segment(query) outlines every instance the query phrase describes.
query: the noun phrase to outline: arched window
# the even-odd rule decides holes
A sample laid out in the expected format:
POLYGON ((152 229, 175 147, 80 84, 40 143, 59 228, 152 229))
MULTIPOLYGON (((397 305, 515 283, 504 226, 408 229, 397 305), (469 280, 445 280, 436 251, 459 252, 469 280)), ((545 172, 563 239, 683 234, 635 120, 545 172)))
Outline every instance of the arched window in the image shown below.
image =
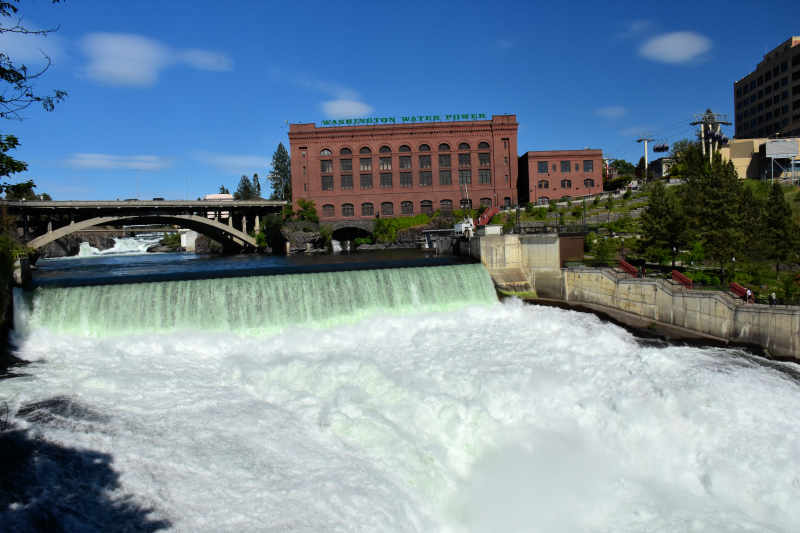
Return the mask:
POLYGON ((341 208, 342 216, 349 217, 355 216, 354 215, 354 208, 353 204, 347 203, 343 204, 342 204, 341 208))
POLYGON ((441 143, 438 148, 438 151, 443 152, 448 152, 450 151, 450 147, 449 144, 445 143, 441 143))
POLYGON ((570 179, 565 179, 561 180, 561 187, 564 188, 570 188, 572 187, 572 183, 570 179))
POLYGON ((549 181, 547 180, 540 180, 538 183, 538 188, 541 189, 548 189, 549 187, 549 181))
POLYGON ((401 214, 404 215, 413 215, 413 203, 410 201, 402 201, 401 204, 401 214))
POLYGON ((429 200, 423 200, 420 204, 420 209, 421 213, 428 214, 432 214, 433 212, 433 202, 429 200))
POLYGON ((549 199, 549 198, 545 196, 542 196, 537 199, 537 205, 548 205, 550 200, 549 199))
POLYGON ((328 156, 332 153, 330 149, 325 148, 320 151, 320 155, 323 156, 328 156))
POLYGON ((467 150, 466 151, 470 150, 470 145, 467 143, 460 143, 458 149, 461 151, 467 150))
POLYGON ((440 209, 444 211, 452 211, 453 207, 453 203, 452 200, 446 199, 440 201, 440 209))
POLYGON ((365 146, 366 147, 362 147, 359 151, 360 154, 369 154, 371 153, 371 149, 370 148, 365 146))
POLYGON ((335 209, 333 205, 331 204, 324 204, 323 207, 322 211, 323 217, 334 217, 335 215, 335 209))
POLYGON ((367 202, 361 204, 361 215, 364 216, 374 216, 374 207, 372 203, 367 202))
POLYGON ((391 202, 384 202, 382 203, 381 204, 381 215, 386 216, 391 216, 394 214, 393 211, 393 203, 391 202))
POLYGON ((411 148, 407 145, 401 145, 399 148, 399 152, 410 152, 411 150, 411 148))
POLYGON ((427 144, 421 144, 419 147, 419 151, 423 152, 427 152, 431 151, 430 146, 427 144))
POLYGON ((345 147, 340 150, 340 154, 343 155, 348 155, 352 154, 352 153, 351 149, 345 147))
POLYGON ((389 146, 383 145, 385 146, 381 146, 379 150, 380 153, 389 153, 391 152, 391 148, 389 146))
POLYGON ((589 178, 588 178, 584 180, 584 185, 586 188, 590 188, 594 187, 595 183, 593 179, 589 178))
POLYGON ((490 147, 489 143, 483 141, 479 143, 478 148, 481 149, 489 149, 490 147))
POLYGON ((511 198, 509 197, 505 197, 504 200, 504 208, 508 209, 509 208, 511 207, 511 198))
POLYGON ((492 202, 491 198, 481 198, 480 201, 480 205, 487 207, 491 207, 492 203, 492 202))

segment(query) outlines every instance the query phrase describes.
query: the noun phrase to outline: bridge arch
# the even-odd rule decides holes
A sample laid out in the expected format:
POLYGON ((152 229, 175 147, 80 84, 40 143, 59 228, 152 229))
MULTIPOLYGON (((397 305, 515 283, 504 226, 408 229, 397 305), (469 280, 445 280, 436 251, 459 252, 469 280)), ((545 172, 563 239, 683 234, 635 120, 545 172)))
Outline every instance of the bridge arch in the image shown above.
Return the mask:
POLYGON ((41 235, 31 240, 27 244, 30 248, 38 249, 58 239, 79 231, 83 231, 99 225, 140 224, 159 224, 174 225, 196 231, 220 242, 226 248, 232 250, 241 250, 258 248, 255 239, 249 235, 228 225, 223 224, 216 220, 194 215, 134 215, 130 216, 112 216, 96 217, 72 223, 41 235))

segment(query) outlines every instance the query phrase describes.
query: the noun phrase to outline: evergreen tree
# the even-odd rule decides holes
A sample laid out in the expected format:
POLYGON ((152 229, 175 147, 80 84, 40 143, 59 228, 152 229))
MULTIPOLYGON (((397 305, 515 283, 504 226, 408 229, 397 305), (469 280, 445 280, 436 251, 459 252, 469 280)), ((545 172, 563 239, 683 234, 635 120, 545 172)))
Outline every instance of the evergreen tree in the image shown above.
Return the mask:
POLYGON ((291 167, 290 158, 288 152, 282 143, 280 143, 273 155, 272 162, 272 170, 269 175, 272 188, 270 199, 292 201, 291 176, 291 167))
POLYGON ((219 188, 219 194, 230 194, 229 190, 223 185, 222 184, 219 188))
POLYGON ((671 257, 673 269, 678 250, 686 244, 686 218, 679 200, 675 193, 667 189, 661 181, 656 181, 650 186, 648 204, 641 218, 643 238, 640 245, 645 256, 650 260, 661 263, 665 257, 671 257))
POLYGON ((791 207, 785 198, 780 184, 775 182, 770 191, 766 211, 766 231, 765 235, 768 253, 767 257, 775 262, 776 273, 778 271, 781 263, 786 261, 795 250, 798 238, 798 229, 792 219, 792 212, 791 207))
POLYGON ((635 173, 637 178, 641 180, 646 180, 646 175, 645 160, 643 155, 636 166, 635 173))
POLYGON ((236 190, 233 195, 235 200, 249 200, 258 198, 256 191, 256 188, 251 180, 246 175, 242 175, 238 186, 236 190))
POLYGON ((754 193, 752 187, 742 187, 740 202, 740 216, 745 246, 742 255, 750 261, 758 261, 764 259, 767 255, 766 224, 766 198, 761 194, 754 193))
POLYGON ((253 185, 256 195, 257 198, 261 198, 261 187, 258 174, 254 173, 252 180, 253 185))

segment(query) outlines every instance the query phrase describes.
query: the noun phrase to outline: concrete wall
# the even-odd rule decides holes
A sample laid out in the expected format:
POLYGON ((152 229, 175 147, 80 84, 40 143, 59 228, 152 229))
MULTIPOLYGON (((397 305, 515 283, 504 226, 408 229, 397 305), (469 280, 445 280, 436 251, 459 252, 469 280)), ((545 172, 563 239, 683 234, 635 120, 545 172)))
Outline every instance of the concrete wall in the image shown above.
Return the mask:
POLYGON ((771 355, 800 360, 800 307, 745 304, 725 293, 714 291, 687 290, 666 280, 654 280, 620 277, 609 269, 574 268, 563 271, 564 296, 567 301, 591 303, 622 310, 652 320, 693 330, 734 342, 746 343, 763 346, 771 355))

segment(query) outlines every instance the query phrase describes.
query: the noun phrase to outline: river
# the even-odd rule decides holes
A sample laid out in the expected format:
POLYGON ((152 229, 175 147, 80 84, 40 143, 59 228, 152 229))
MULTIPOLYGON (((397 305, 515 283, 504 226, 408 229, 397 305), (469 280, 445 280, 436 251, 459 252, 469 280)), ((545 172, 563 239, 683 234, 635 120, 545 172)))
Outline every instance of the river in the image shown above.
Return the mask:
POLYGON ((17 500, 0 511, 0 525, 25 531, 54 521, 67 530, 284 531, 603 531, 798 531, 800 520, 800 385, 791 364, 765 362, 741 350, 654 344, 589 314, 523 304, 517 300, 497 301, 489 276, 480 264, 424 264, 424 257, 359 257, 360 271, 344 258, 345 272, 318 272, 305 260, 251 257, 216 259, 174 254, 57 259, 40 265, 33 294, 17 300, 16 357, 31 362, 0 382, 0 398, 8 403, 11 421, 38 453, 17 500), (414 268, 374 268, 392 266, 408 260, 414 268))

